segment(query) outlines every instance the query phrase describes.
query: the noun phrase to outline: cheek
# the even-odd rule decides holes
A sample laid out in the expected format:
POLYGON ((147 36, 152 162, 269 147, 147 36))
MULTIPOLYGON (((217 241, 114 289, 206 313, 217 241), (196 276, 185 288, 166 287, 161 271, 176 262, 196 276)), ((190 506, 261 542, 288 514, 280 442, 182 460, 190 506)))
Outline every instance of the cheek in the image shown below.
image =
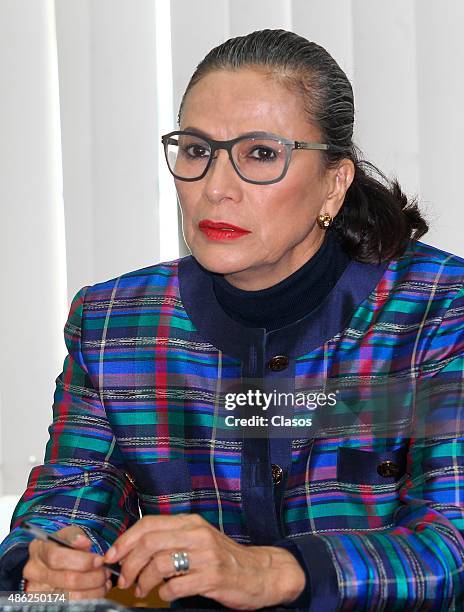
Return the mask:
POLYGON ((196 203, 199 197, 198 193, 198 189, 196 185, 191 184, 180 181, 176 181, 176 189, 178 196, 183 219, 184 223, 188 223, 195 213, 196 203))
POLYGON ((312 224, 317 214, 320 203, 308 184, 301 181, 289 181, 281 185, 277 184, 259 203, 255 210, 260 211, 263 233, 272 233, 276 241, 290 233, 305 232, 312 224))

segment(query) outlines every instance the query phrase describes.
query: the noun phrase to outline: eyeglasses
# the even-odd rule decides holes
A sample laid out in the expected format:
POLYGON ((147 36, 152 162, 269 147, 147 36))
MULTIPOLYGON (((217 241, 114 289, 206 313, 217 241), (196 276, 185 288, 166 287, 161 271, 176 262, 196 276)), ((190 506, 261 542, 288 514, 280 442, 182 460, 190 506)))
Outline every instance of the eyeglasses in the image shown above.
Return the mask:
POLYGON ((162 136, 162 141, 169 170, 175 178, 185 181, 194 181, 202 179, 206 174, 215 156, 215 152, 220 149, 227 150, 232 165, 240 178, 247 182, 255 184, 268 184, 275 183, 283 179, 288 169, 293 149, 316 150, 331 150, 337 147, 326 144, 289 140, 268 132, 255 132, 225 141, 214 140, 192 131, 174 131, 162 136))

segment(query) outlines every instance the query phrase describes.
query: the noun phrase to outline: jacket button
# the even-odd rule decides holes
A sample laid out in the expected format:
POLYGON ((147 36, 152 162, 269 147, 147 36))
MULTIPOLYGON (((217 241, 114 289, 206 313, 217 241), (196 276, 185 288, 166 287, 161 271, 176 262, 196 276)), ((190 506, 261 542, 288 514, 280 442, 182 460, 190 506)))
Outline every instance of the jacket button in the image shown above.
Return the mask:
POLYGON ((387 460, 389 461, 385 461, 378 465, 377 470, 378 474, 384 477, 393 477, 397 475, 399 471, 398 465, 392 461, 387 460))
POLYGON ((273 464, 272 465, 272 473, 273 483, 276 485, 280 483, 282 479, 283 470, 282 469, 279 465, 273 464))
POLYGON ((267 366, 270 370, 275 372, 284 370, 288 366, 289 362, 288 356, 278 355, 273 357, 268 361, 267 366))

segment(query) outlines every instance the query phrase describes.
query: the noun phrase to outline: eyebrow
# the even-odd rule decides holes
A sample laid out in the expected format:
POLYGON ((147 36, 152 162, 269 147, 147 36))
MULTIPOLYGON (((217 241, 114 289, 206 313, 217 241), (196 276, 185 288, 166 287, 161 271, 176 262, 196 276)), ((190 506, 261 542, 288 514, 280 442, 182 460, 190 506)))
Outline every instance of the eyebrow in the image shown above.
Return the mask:
MULTIPOLYGON (((268 135, 273 135, 271 136, 280 137, 272 132, 268 132, 264 131, 255 130, 253 131, 245 132, 238 135, 237 138, 240 137, 256 136, 261 137, 268 135)), ((210 134, 192 126, 187 126, 181 131, 188 131, 193 132, 199 135, 210 139, 215 140, 210 134)))

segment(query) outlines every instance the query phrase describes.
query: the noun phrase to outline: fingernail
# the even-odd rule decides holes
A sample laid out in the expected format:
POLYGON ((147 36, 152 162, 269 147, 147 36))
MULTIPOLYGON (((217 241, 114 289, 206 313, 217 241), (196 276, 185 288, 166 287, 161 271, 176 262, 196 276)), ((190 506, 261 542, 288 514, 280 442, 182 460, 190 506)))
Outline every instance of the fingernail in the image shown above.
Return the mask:
POLYGON ((140 587, 138 585, 135 589, 135 596, 139 598, 142 597, 142 591, 140 587))
POLYGON ((114 547, 110 547, 107 552, 106 551, 105 558, 109 561, 111 561, 116 558, 116 550, 114 547))
POLYGON ((123 588, 125 588, 126 584, 126 581, 122 575, 120 575, 118 581, 118 587, 123 588))
POLYGON ((103 565, 104 562, 103 557, 99 556, 95 556, 93 564, 95 568, 97 568, 103 565))

